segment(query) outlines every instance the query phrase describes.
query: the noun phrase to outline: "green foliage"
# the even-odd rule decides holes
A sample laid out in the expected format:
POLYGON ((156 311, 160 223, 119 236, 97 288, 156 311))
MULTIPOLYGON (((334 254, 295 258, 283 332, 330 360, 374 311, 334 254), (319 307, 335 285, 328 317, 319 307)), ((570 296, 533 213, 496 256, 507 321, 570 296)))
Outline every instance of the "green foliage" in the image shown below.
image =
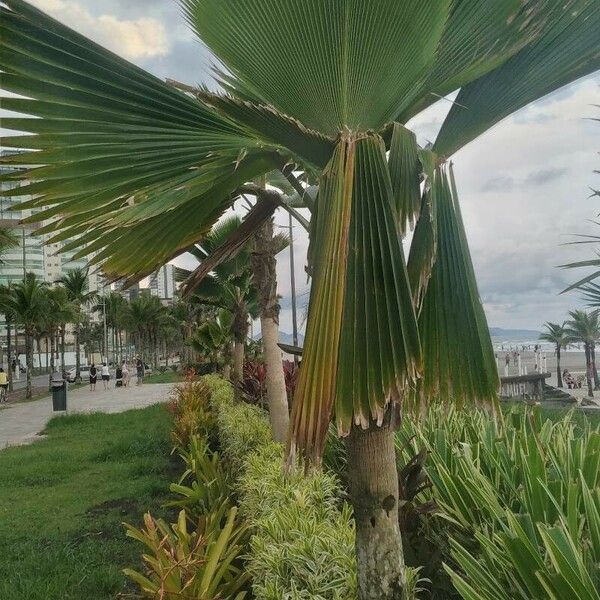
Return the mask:
POLYGON ((212 391, 211 404, 217 414, 217 425, 221 450, 229 470, 237 479, 236 488, 239 494, 240 513, 252 529, 252 533, 247 568, 252 577, 252 590, 256 600, 353 600, 356 596, 356 568, 354 554, 354 534, 350 509, 341 499, 340 485, 333 475, 316 471, 305 476, 298 468, 286 474, 282 472, 282 447, 272 442, 267 417, 262 409, 242 403, 234 403, 232 386, 215 376, 207 376, 202 379, 212 391))
MULTIPOLYGON (((423 493, 423 498, 433 500, 438 508, 436 515, 424 517, 420 534, 428 537, 431 544, 426 551, 442 548, 446 554, 438 557, 438 563, 443 560, 456 588, 464 598, 483 600, 501 599, 600 598, 600 572, 597 559, 600 554, 600 494, 597 489, 600 478, 600 428, 576 425, 570 413, 555 422, 543 419, 536 411, 519 411, 497 416, 477 410, 460 413, 453 409, 433 407, 421 423, 407 419, 397 441, 403 447, 400 461, 407 461, 411 452, 422 446, 429 452, 427 471, 433 486, 423 493)), ((424 574, 431 578, 422 547, 410 549, 426 568, 424 574)))
POLYGON ((146 576, 127 568, 124 572, 134 580, 147 595, 164 600, 226 600, 242 600, 245 596, 243 589, 249 576, 234 562, 241 552, 245 530, 236 520, 237 509, 226 502, 199 518, 190 531, 185 511, 180 512, 177 522, 169 525, 161 519, 155 520, 148 512, 144 518, 145 528, 138 529, 126 524, 128 536, 144 544, 152 554, 145 554, 144 558, 150 573, 146 576))
POLYGON ((180 496, 179 499, 169 502, 168 506, 176 506, 188 509, 192 513, 199 515, 210 512, 213 507, 218 506, 227 500, 230 493, 229 485, 218 454, 210 450, 205 439, 195 434, 189 441, 188 448, 179 450, 179 455, 186 466, 186 470, 181 477, 179 483, 173 483, 170 487, 171 492, 180 496))
POLYGON ((155 520, 148 512, 144 518, 145 527, 141 529, 126 524, 127 535, 144 544, 150 552, 142 557, 146 565, 145 574, 129 568, 124 571, 138 585, 144 594, 158 600, 242 600, 246 594, 246 585, 249 575, 243 567, 241 556, 247 544, 247 526, 237 518, 238 508, 232 505, 227 477, 217 453, 210 450, 209 438, 214 421, 208 402, 209 394, 207 384, 196 380, 190 373, 185 382, 175 387, 169 407, 172 414, 174 428, 172 435, 176 449, 186 468, 178 482, 171 484, 170 491, 177 496, 165 505, 182 507, 176 523, 169 525, 162 519, 155 520))

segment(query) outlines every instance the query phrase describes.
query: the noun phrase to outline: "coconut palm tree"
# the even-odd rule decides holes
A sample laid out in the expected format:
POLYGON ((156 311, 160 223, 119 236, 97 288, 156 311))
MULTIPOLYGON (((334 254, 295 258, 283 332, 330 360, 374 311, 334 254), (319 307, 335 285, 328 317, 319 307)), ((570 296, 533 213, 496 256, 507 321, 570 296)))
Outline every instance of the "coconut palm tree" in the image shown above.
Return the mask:
POLYGON ((586 362, 586 376, 589 396, 593 397, 593 387, 598 390, 598 377, 595 362, 595 344, 600 338, 600 309, 588 312, 581 310, 570 311, 568 315, 572 318, 566 322, 566 331, 568 336, 572 339, 578 342, 583 343, 584 347, 586 362))
POLYGON ((546 331, 540 334, 539 339, 554 344, 557 363, 556 367, 557 371, 557 384, 559 388, 563 387, 561 368, 560 362, 561 358, 561 350, 567 347, 572 340, 569 335, 565 323, 561 324, 547 322, 543 325, 546 327, 546 331))
POLYGON ((232 336, 233 316, 231 312, 222 308, 213 319, 207 320, 200 324, 196 329, 193 335, 188 338, 187 343, 195 352, 209 356, 214 365, 219 364, 219 354, 223 365, 223 374, 225 378, 230 378, 231 362, 231 350, 232 336))
POLYGON ((509 115, 546 94, 599 69, 600 6, 593 0, 514 0, 238 0, 180 0, 187 21, 218 62, 216 92, 161 81, 74 32, 22 0, 2 0, 2 86, 15 95, 3 100, 3 108, 37 117, 5 119, 4 126, 35 134, 4 139, 5 145, 35 150, 24 156, 4 160, 35 165, 13 177, 33 182, 10 192, 33 197, 21 205, 40 209, 30 220, 61 216, 39 231, 71 241, 65 247, 101 266, 109 279, 138 280, 197 242, 242 193, 258 199, 246 221, 227 243, 232 250, 284 202, 253 183, 276 168, 303 194, 300 176, 320 189, 312 210, 308 272, 312 278, 303 360, 293 403, 288 451, 290 466, 297 455, 318 468, 331 418, 348 441, 350 489, 355 511, 360 600, 398 598, 404 585, 393 430, 401 408, 450 399, 458 404, 495 400, 498 382, 491 343, 479 297, 447 158, 509 115), (432 147, 420 148, 406 123, 437 100, 457 90, 456 96, 432 147), (416 224, 407 265, 400 239, 412 222, 416 224))
POLYGON ((48 309, 47 285, 38 279, 34 273, 27 273, 24 280, 14 284, 12 292, 7 300, 8 307, 14 317, 16 322, 23 327, 25 340, 26 366, 26 398, 32 398, 33 345, 33 341, 37 332, 43 325, 48 309))
POLYGON ((186 280, 186 289, 193 293, 194 300, 199 304, 205 304, 229 311, 232 315, 233 355, 232 381, 235 385, 242 380, 243 374, 244 353, 249 327, 249 316, 257 316, 257 292, 253 282, 250 254, 250 242, 243 243, 233 257, 224 259, 208 273, 209 268, 206 263, 211 263, 209 258, 243 225, 239 216, 232 216, 215 225, 200 241, 188 250, 198 261, 199 267, 192 272, 182 268, 178 269, 178 277, 186 280))
POLYGON ((166 314, 166 309, 161 303, 159 298, 147 294, 143 294, 129 303, 129 324, 130 330, 135 340, 136 348, 141 358, 145 361, 152 362, 156 368, 158 364, 157 348, 159 332, 166 314))
POLYGON ((97 294, 89 290, 88 275, 87 269, 81 268, 68 269, 67 272, 56 281, 63 286, 67 294, 67 298, 74 306, 77 310, 73 313, 73 318, 75 345, 75 377, 77 381, 80 379, 80 339, 79 330, 82 318, 82 309, 89 305, 95 298, 97 294))
POLYGON ((6 326, 7 354, 7 371, 9 391, 13 391, 12 349, 12 327, 15 320, 12 305, 12 300, 13 288, 11 282, 7 282, 9 283, 0 285, 0 313, 3 314, 6 326))
POLYGON ((78 318, 79 312, 76 305, 70 301, 66 289, 60 285, 47 289, 48 302, 47 323, 51 342, 51 370, 55 371, 55 347, 60 353, 60 362, 61 372, 65 370, 65 337, 67 324, 75 322, 78 318))

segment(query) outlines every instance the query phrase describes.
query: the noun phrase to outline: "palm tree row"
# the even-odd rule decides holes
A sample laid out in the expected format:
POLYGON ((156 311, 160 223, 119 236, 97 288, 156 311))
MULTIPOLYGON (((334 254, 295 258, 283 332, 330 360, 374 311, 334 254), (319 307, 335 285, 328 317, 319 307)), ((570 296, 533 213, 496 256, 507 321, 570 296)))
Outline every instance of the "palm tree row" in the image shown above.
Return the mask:
POLYGON ((586 382, 589 396, 593 397, 593 390, 600 390, 600 380, 597 369, 595 352, 596 344, 600 342, 600 308, 590 311, 586 311, 579 309, 568 312, 570 318, 561 324, 549 322, 545 323, 546 331, 540 335, 540 340, 554 344, 557 361, 557 387, 563 387, 563 383, 561 367, 561 351, 573 344, 583 344, 586 364, 586 382))
MULTIPOLYGON (((25 346, 26 374, 26 397, 30 398, 32 394, 33 359, 35 341, 38 349, 38 366, 42 367, 41 353, 43 339, 48 368, 52 371, 59 367, 65 371, 65 352, 67 331, 71 328, 74 338, 75 362, 75 378, 79 380, 81 369, 81 342, 85 344, 89 354, 96 348, 107 359, 119 360, 130 357, 134 353, 144 357, 146 361, 157 365, 160 355, 166 356, 167 364, 169 355, 182 352, 185 335, 180 317, 186 303, 180 302, 172 307, 165 307, 157 297, 143 294, 131 301, 112 291, 104 296, 88 289, 87 270, 80 268, 70 270, 54 284, 43 282, 34 273, 27 273, 23 280, 0 286, 0 313, 4 315, 6 326, 6 337, 9 389, 13 387, 11 363, 14 353, 14 343, 20 331, 23 335, 25 346), (105 340, 103 323, 92 320, 88 309, 95 310, 103 316, 106 310, 107 337, 112 338, 112 342, 105 340), (55 356, 60 356, 59 364, 55 364, 55 356)), ((195 327, 195 321, 185 321, 195 327)))

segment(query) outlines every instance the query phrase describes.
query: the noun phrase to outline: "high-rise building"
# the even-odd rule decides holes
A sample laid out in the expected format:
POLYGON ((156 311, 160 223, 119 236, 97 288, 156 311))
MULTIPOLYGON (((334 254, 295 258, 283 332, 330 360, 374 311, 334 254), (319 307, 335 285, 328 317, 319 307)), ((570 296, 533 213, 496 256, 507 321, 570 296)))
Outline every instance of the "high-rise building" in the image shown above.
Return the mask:
POLYGON ((174 272, 174 266, 170 264, 166 264, 149 276, 149 284, 148 286, 151 294, 166 302, 172 302, 176 291, 174 272))
MULTIPOLYGON (((31 271, 41 278, 45 279, 45 260, 46 252, 41 238, 31 234, 39 228, 39 224, 20 224, 21 220, 27 218, 32 214, 32 210, 14 210, 14 206, 30 198, 30 196, 2 196, 0 198, 0 227, 11 229, 19 241, 19 245, 9 250, 1 257, 0 270, 0 283, 5 283, 22 280, 25 272, 31 271)), ((0 174, 4 176, 19 170, 24 170, 24 167, 8 165, 0 165, 0 174)), ((13 189, 20 184, 9 181, 0 181, 0 187, 2 191, 13 189)), ((2 152, 3 157, 10 153, 2 152)))

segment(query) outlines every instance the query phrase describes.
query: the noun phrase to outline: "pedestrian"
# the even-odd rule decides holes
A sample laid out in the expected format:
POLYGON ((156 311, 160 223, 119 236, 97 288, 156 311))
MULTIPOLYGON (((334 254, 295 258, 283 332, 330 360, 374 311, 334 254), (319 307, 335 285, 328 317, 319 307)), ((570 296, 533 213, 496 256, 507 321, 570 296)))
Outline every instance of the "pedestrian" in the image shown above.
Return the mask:
POLYGON ((123 387, 127 387, 129 383, 129 372, 127 363, 124 359, 122 362, 121 368, 122 374, 123 387))
POLYGON ((505 365, 507 368, 510 364, 510 356, 508 352, 505 357, 505 365))
POLYGON ((97 379, 97 370, 94 363, 91 364, 89 375, 90 391, 95 391, 96 387, 97 379))
POLYGON ((105 391, 109 387, 110 373, 109 368, 106 362, 102 362, 101 375, 105 391))
POLYGON ((7 400, 8 381, 7 374, 1 366, 0 369, 0 402, 6 402, 7 400))
POLYGON ((142 385, 144 376, 144 364, 140 357, 138 355, 136 362, 136 370, 137 380, 136 384, 138 385, 142 385))

